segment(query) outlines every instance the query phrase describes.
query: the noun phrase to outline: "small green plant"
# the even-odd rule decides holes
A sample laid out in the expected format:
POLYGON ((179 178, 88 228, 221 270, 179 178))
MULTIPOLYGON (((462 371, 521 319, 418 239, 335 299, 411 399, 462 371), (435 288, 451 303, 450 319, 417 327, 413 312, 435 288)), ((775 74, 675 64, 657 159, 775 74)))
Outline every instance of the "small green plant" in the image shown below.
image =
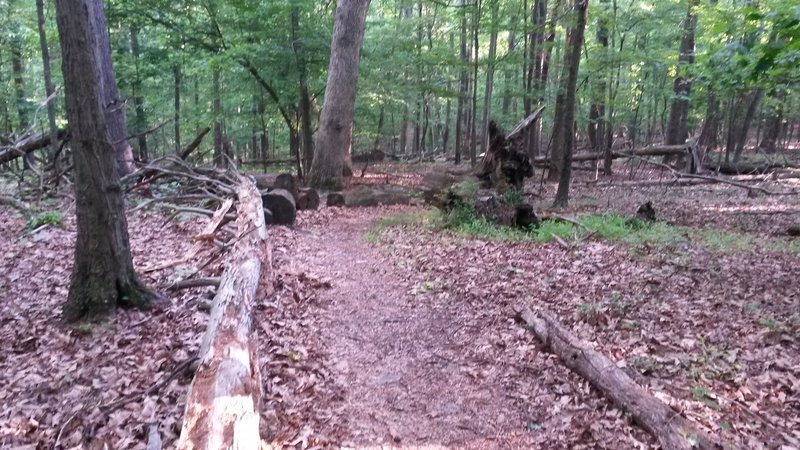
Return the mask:
POLYGON ((696 386, 691 388, 691 393, 694 399, 702 402, 713 409, 719 409, 719 404, 714 397, 715 397, 711 390, 704 386, 696 386))
POLYGON ((780 332, 784 331, 786 327, 784 323, 771 317, 763 317, 759 319, 759 324, 763 327, 767 329, 771 332, 780 332))
POLYGON ((621 297, 621 293, 617 291, 613 291, 611 297, 610 301, 612 309, 618 314, 624 314, 627 309, 627 305, 622 302, 621 297))
POLYGON ((40 227, 44 225, 54 225, 61 226, 64 219, 60 211, 56 210, 50 210, 29 217, 26 223, 26 229, 32 230, 40 227))

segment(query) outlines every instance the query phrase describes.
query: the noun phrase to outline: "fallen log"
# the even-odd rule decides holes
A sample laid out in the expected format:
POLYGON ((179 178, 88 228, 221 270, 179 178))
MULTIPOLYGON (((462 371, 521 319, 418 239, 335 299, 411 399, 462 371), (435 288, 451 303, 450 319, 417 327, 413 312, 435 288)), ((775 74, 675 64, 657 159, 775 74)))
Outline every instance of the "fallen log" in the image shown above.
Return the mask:
POLYGON ((346 207, 368 207, 380 205, 408 205, 411 201, 411 191, 405 187, 394 185, 383 184, 379 185, 358 185, 352 188, 342 192, 346 207))
POLYGON ((263 277, 271 277, 271 269, 264 216, 260 195, 253 182, 240 175, 237 190, 238 199, 237 238, 230 258, 220 278, 220 286, 214 298, 208 326, 201 343, 198 355, 199 363, 189 389, 182 430, 176 448, 181 450, 216 449, 260 449, 261 441, 259 434, 259 408, 262 392, 262 386, 254 336, 252 314, 258 285, 263 277))
MULTIPOLYGON (((684 156, 691 155, 691 147, 686 145, 664 145, 662 146, 653 146, 626 152, 612 152, 612 159, 637 157, 666 156, 684 156)), ((601 153, 580 153, 575 155, 574 154, 572 159, 573 163, 602 160, 605 156, 601 153)), ((542 156, 534 158, 534 165, 538 167, 548 167, 550 163, 549 157, 542 156)))
MULTIPOLYGON (((0 164, 12 161, 18 157, 29 154, 34 151, 48 147, 50 144, 51 138, 49 133, 37 133, 8 146, 0 148, 0 164)), ((58 139, 63 139, 67 134, 67 130, 63 129, 59 129, 57 135, 58 139)))
POLYGON ((718 440, 707 433, 692 422, 646 391, 612 361, 573 336, 546 312, 534 313, 528 310, 518 312, 517 318, 532 331, 545 347, 558 356, 568 367, 588 381, 619 407, 631 414, 632 419, 654 437, 664 450, 717 449, 725 448, 718 440))
POLYGON ((193 152, 197 149, 202 141, 206 134, 210 132, 210 128, 205 126, 198 134, 192 142, 183 149, 181 150, 179 155, 182 160, 186 160, 190 155, 193 152))

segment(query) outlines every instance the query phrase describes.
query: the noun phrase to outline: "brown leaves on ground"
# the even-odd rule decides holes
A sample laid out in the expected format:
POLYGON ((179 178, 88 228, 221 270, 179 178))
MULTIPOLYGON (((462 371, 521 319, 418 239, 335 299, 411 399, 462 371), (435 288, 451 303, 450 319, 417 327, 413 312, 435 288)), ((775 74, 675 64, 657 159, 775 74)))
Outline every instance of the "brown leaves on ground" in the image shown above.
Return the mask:
MULTIPOLYGON (((570 245, 486 242, 416 225, 391 226, 373 243, 363 238, 379 219, 418 208, 393 207, 300 212, 296 228, 269 228, 275 268, 274 296, 259 299, 256 321, 264 392, 261 438, 277 447, 502 448, 654 448, 654 440, 553 356, 540 351, 537 340, 512 320, 513 313, 522 306, 547 306, 570 329, 635 377, 645 388, 688 417, 743 448, 800 448, 800 319, 798 315, 800 256, 758 243, 722 252, 691 239, 676 247, 634 246, 589 238, 570 245)), ((116 449, 145 447, 148 423, 157 422, 166 447, 173 444, 180 429, 188 379, 180 375, 155 394, 131 402, 108 415, 110 404, 148 389, 193 355, 206 325, 208 288, 175 293, 166 305, 153 311, 122 311, 105 323, 88 327, 65 327, 57 320, 67 292, 74 239, 74 222, 29 233, 17 212, 0 208, 0 293, 0 446, 74 447, 84 432, 94 431, 116 449)), ((632 214, 641 202, 652 200, 659 218, 678 225, 731 230, 788 243, 782 229, 799 219, 797 197, 747 197, 745 191, 727 186, 624 188, 575 183, 571 213, 612 211, 632 214)), ((140 213, 128 218, 136 267, 157 267, 171 261, 183 262, 147 274, 146 283, 160 287, 195 273, 217 275, 221 264, 204 253, 185 261, 205 220, 165 223, 161 215, 140 213)), ((553 186, 528 186, 547 200, 553 186)), ((398 174, 405 185, 419 182, 417 173, 398 174)), ((381 174, 363 181, 381 183, 390 176, 381 174)))
MULTIPOLYGON (((5 237, 0 243, 0 291, 4 300, 0 305, 0 387, 0 448, 33 443, 39 448, 71 448, 79 444, 83 434, 97 433, 97 439, 107 442, 115 448, 145 448, 148 422, 157 422, 165 442, 173 442, 180 430, 188 380, 179 376, 156 394, 130 403, 108 414, 114 403, 125 397, 147 390, 194 354, 208 316, 195 307, 203 293, 173 295, 167 304, 150 311, 121 311, 104 323, 94 325, 64 326, 59 319, 68 289, 75 233, 74 220, 67 219, 63 228, 52 226, 30 233, 24 229, 24 221, 14 212, 4 208, 0 212, 0 234, 5 237)), ((176 259, 190 249, 192 235, 199 231, 200 222, 170 223, 163 227, 164 217, 141 212, 128 219, 135 265, 140 268, 144 263, 176 259)), ((151 286, 157 286, 175 276, 175 267, 151 274, 143 280, 151 286)), ((187 265, 176 270, 192 270, 187 265)))

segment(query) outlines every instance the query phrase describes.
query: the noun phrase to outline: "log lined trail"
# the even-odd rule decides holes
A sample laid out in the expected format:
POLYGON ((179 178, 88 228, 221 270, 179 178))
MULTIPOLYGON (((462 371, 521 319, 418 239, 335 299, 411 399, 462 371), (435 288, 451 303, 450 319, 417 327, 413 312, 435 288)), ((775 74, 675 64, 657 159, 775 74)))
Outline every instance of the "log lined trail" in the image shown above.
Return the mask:
MULTIPOLYGON (((561 393, 536 394, 554 383, 553 376, 536 379, 554 368, 560 372, 559 377, 573 377, 554 360, 543 354, 533 363, 536 350, 531 337, 500 311, 478 311, 434 282, 421 285, 414 283, 416 269, 411 262, 393 254, 390 246, 368 242, 365 236, 386 210, 337 211, 337 217, 322 225, 301 225, 291 233, 292 243, 278 250, 283 261, 316 277, 330 280, 330 288, 319 292, 319 310, 308 313, 317 316, 315 333, 323 344, 324 364, 341 390, 341 402, 332 421, 347 424, 339 429, 340 436, 324 435, 344 447, 442 448, 569 448, 561 439, 574 420, 589 427, 588 415, 603 416, 605 407, 592 412, 584 406, 568 404, 576 393, 559 381, 561 393), (562 413, 574 408, 577 412, 562 413)), ((636 439, 616 448, 631 447, 636 439)), ((593 400, 601 404, 605 401, 598 397, 593 400)), ((636 430, 639 439, 648 439, 636 430)))

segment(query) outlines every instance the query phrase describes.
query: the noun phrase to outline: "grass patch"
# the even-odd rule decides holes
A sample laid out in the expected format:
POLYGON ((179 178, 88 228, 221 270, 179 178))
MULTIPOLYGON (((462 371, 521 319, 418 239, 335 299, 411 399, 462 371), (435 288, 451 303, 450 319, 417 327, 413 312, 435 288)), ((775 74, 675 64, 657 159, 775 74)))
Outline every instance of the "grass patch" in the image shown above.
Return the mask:
POLYGON ((382 219, 365 234, 365 240, 375 243, 386 228, 405 225, 422 225, 434 228, 450 230, 454 234, 472 238, 515 243, 525 242, 549 243, 560 239, 567 242, 588 237, 598 237, 611 242, 618 242, 633 246, 650 246, 667 249, 674 249, 687 244, 699 244, 711 251, 719 253, 748 251, 757 248, 764 248, 768 250, 800 254, 800 241, 788 241, 758 237, 747 234, 707 228, 695 228, 671 225, 663 222, 648 222, 616 214, 598 214, 581 216, 575 219, 580 225, 557 219, 545 220, 537 227, 525 230, 496 224, 485 218, 475 216, 474 210, 469 205, 460 205, 445 213, 434 210, 399 214, 382 219))

